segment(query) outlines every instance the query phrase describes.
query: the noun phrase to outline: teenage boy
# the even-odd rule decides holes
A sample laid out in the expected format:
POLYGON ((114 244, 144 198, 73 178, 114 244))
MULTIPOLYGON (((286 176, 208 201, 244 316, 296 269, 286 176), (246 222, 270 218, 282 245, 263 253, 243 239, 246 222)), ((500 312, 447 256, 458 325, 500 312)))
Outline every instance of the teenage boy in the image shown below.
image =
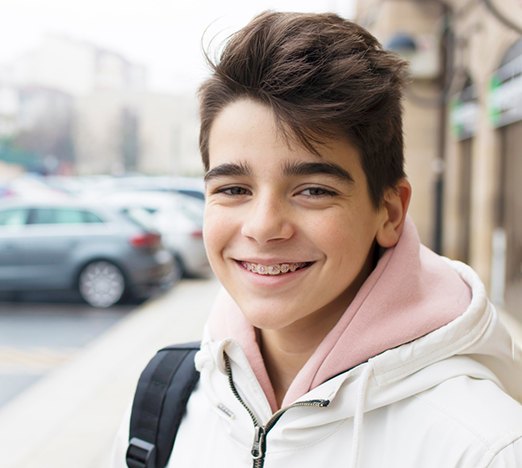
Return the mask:
MULTIPOLYGON (((522 467, 522 405, 522 369, 519 355, 476 275, 468 266, 440 257, 421 245, 407 211, 411 190, 404 172, 401 103, 405 64, 394 55, 383 50, 375 38, 358 25, 333 15, 265 12, 231 37, 200 92, 201 120, 200 146, 206 173, 206 203, 204 235, 209 260, 224 289, 213 308, 196 361, 201 378, 189 401, 168 466, 197 468, 292 467, 439 468, 522 467)), ((123 467, 128 431, 123 429, 115 466, 123 467)))

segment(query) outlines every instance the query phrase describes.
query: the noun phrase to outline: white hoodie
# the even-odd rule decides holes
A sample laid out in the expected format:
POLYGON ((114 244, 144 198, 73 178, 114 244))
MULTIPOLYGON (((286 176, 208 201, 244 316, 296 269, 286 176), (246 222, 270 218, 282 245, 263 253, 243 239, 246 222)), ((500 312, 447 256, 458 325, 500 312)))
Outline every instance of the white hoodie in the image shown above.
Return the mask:
MULTIPOLYGON (((346 313, 350 318, 335 327, 297 377, 292 396, 285 398, 282 410, 274 412, 273 400, 255 342, 255 334, 241 321, 229 298, 221 299, 205 334, 201 350, 196 357, 196 366, 201 373, 201 380, 189 401, 168 468, 243 468, 251 466, 269 468, 309 467, 420 468, 522 468, 522 407, 516 400, 522 401, 522 374, 521 355, 487 299, 483 285, 473 271, 463 264, 442 259, 418 244, 416 234, 409 225, 396 248, 386 253, 346 313), (386 312, 386 318, 401 322, 401 314, 405 307, 411 317, 411 326, 400 332, 401 327, 385 326, 392 336, 383 338, 382 329, 374 330, 379 340, 372 340, 357 332, 359 323, 368 324, 368 317, 375 311, 375 292, 397 287, 393 280, 401 270, 414 281, 425 292, 412 291, 410 285, 388 302, 396 307, 386 312), (255 433, 261 434, 262 458, 253 461, 255 433), (413 255, 417 266, 404 270, 403 260, 413 255), (224 323, 226 317, 235 325, 219 329, 215 323, 224 323), (439 313, 426 304, 447 305, 439 313), (471 301, 465 300, 464 289, 471 292, 471 301), (339 373, 344 361, 348 370, 339 373), (465 302, 465 312, 458 311, 465 302), (429 321, 429 331, 422 328, 429 321), (396 338, 400 342, 390 348, 396 338)), ((128 421, 120 432, 114 467, 123 468, 128 430, 128 421)), ((378 313, 371 322, 375 326, 384 319, 378 313)))

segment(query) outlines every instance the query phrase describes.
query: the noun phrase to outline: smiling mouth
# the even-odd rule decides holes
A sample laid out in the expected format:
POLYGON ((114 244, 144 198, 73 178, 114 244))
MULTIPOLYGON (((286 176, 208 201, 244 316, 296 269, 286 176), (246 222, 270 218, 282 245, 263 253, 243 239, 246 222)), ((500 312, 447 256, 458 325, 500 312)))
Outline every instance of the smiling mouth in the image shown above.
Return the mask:
POLYGON ((291 273, 309 266, 313 263, 311 262, 286 263, 267 265, 245 262, 240 262, 241 266, 248 271, 261 275, 268 276, 273 276, 291 273))

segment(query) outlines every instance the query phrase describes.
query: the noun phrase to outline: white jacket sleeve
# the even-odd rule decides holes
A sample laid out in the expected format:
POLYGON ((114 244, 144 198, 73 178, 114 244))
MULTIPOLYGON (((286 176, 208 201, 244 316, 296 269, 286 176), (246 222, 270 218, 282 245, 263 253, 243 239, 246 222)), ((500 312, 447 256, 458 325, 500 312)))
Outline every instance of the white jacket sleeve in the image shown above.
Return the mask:
POLYGON ((488 466, 488 468, 517 468, 522 467, 522 438, 519 438, 514 442, 507 446, 499 452, 488 466))
POLYGON ((112 463, 110 466, 113 468, 127 468, 126 461, 126 453, 128 446, 129 434, 129 430, 131 410, 131 406, 130 405, 125 413, 116 436, 112 452, 112 463))

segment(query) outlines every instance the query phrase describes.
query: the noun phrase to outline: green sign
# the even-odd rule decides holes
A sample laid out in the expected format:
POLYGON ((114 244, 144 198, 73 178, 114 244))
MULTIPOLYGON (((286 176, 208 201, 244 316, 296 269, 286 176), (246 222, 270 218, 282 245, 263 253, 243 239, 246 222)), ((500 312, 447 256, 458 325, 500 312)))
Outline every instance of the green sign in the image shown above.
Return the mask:
POLYGON ((450 120, 453 133, 456 138, 460 140, 470 138, 476 133, 477 123, 479 112, 479 104, 475 101, 469 101, 467 102, 456 99, 452 102, 450 113, 450 120))
POLYGON ((522 120, 522 55, 519 55, 509 62, 499 68, 490 81, 489 88, 489 95, 488 104, 490 120, 493 126, 500 127, 522 120))

